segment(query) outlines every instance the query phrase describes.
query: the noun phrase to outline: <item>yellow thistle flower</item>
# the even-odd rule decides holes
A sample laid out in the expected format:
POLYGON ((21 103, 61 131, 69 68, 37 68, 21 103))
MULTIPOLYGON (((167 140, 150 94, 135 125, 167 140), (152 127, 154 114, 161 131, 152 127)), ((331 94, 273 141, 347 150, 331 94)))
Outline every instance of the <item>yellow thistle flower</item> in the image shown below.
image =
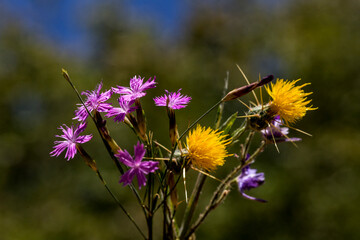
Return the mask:
POLYGON ((313 110, 318 109, 311 106, 306 106, 312 101, 305 97, 313 93, 305 93, 302 88, 310 84, 311 83, 306 83, 300 86, 295 86, 295 83, 299 81, 300 79, 292 81, 285 81, 282 79, 277 79, 277 82, 275 84, 271 83, 271 90, 269 86, 265 86, 266 90, 272 99, 269 105, 270 109, 270 113, 273 115, 278 115, 287 123, 293 123, 305 116, 307 110, 313 110))
POLYGON ((223 132, 216 131, 210 128, 201 127, 199 124, 197 127, 191 131, 186 139, 186 143, 188 152, 187 157, 194 166, 209 171, 215 170, 218 166, 222 166, 225 162, 224 157, 230 156, 227 152, 226 147, 230 142, 229 140, 225 140, 226 136, 220 134, 223 132))

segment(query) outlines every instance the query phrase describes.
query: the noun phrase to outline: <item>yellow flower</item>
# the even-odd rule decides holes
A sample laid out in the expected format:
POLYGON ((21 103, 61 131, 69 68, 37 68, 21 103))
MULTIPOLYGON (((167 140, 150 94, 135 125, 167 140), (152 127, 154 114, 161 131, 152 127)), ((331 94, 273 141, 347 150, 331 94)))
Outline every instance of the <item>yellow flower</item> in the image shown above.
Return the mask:
POLYGON ((271 83, 271 90, 269 86, 265 86, 266 90, 272 99, 271 103, 269 104, 270 110, 271 115, 278 115, 287 123, 293 123, 305 116, 307 110, 313 110, 318 109, 311 106, 306 106, 312 101, 305 97, 313 93, 305 93, 302 88, 311 83, 306 83, 299 86, 295 86, 295 83, 299 81, 300 79, 292 81, 285 81, 282 79, 277 79, 277 81, 275 84, 271 83))
POLYGON ((225 162, 224 157, 230 156, 227 152, 226 147, 230 142, 229 140, 225 140, 226 136, 220 134, 223 132, 215 131, 210 128, 201 127, 199 124, 197 127, 191 131, 186 139, 186 143, 188 151, 187 157, 190 161, 195 167, 204 169, 208 171, 215 170, 218 166, 222 166, 225 162))

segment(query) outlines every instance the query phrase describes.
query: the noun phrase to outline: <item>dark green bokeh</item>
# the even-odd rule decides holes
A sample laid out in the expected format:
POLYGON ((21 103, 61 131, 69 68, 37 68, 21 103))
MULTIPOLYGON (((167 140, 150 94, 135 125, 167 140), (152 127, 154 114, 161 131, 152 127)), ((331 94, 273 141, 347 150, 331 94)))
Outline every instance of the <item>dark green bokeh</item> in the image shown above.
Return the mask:
MULTIPOLYGON (((358 224, 360 220, 360 193, 358 185, 360 181, 360 133, 358 129, 360 85, 360 43, 359 18, 360 6, 358 1, 316 1, 290 1, 276 6, 232 1, 219 5, 190 5, 191 12, 182 26, 182 35, 174 41, 160 40, 151 24, 133 27, 126 22, 126 14, 120 15, 111 8, 98 6, 98 13, 87 17, 89 26, 97 42, 94 54, 84 61, 63 53, 57 48, 42 41, 19 23, 12 23, 3 28, 0 38, 0 107, 1 111, 0 126, 0 219, 1 239, 9 240, 18 239, 138 239, 134 228, 108 195, 94 173, 77 157, 69 162, 61 158, 49 158, 58 125, 63 123, 70 124, 77 98, 61 75, 61 68, 67 68, 79 90, 92 89, 102 78, 105 88, 116 85, 126 85, 133 74, 149 77, 156 75, 159 87, 149 91, 143 102, 149 125, 157 139, 167 144, 167 118, 165 110, 154 106, 151 97, 162 94, 165 88, 173 91, 180 88, 194 99, 187 109, 177 111, 179 129, 183 130, 221 97, 226 70, 230 73, 230 89, 245 84, 235 64, 242 67, 251 81, 257 80, 259 72, 263 76, 270 74, 291 80, 301 78, 303 82, 312 82, 305 91, 312 91, 313 105, 320 109, 308 113, 295 127, 311 133, 311 138, 291 130, 291 136, 303 137, 297 148, 289 144, 279 144, 280 154, 270 147, 258 158, 255 167, 266 174, 266 184, 250 193, 268 200, 266 205, 244 199, 236 191, 232 192, 223 205, 211 213, 197 235, 199 239, 360 239, 358 224)), ((128 189, 119 187, 117 173, 100 142, 93 126, 89 124, 88 132, 94 131, 94 140, 84 146, 95 158, 107 181, 145 230, 141 213, 128 189)), ((121 146, 130 150, 136 139, 125 126, 109 122, 112 134, 121 146)), ((247 110, 238 103, 228 103, 225 108, 225 115, 247 110)), ((215 183, 210 180, 202 198, 201 207, 206 204, 215 183)), ((215 114, 211 114, 202 124, 211 125, 215 114)), ((189 183, 195 178, 195 174, 189 174, 189 183)), ((226 170, 221 169, 216 174, 220 177, 226 170)), ((253 100, 248 95, 243 101, 253 100)), ((230 162, 223 167, 230 169, 230 162)))

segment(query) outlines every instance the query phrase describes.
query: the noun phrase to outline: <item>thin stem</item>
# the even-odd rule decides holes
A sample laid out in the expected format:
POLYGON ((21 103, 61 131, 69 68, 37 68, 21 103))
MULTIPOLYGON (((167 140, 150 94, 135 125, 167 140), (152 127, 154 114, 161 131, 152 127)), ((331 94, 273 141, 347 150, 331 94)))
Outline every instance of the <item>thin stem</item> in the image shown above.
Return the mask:
MULTIPOLYGON (((216 117, 215 124, 215 129, 217 129, 219 128, 222 117, 225 102, 222 102, 219 106, 216 117)), ((228 89, 229 73, 229 71, 227 71, 227 75, 225 79, 224 80, 223 98, 224 98, 228 89)))
POLYGON ((175 182, 174 186, 171 189, 170 187, 169 193, 167 193, 168 191, 168 185, 166 185, 166 189, 163 191, 164 195, 163 201, 160 203, 159 204, 154 210, 153 213, 155 213, 161 206, 162 205, 165 203, 166 203, 166 199, 171 195, 171 193, 176 187, 181 177, 181 173, 175 182))
POLYGON ((164 203, 163 210, 163 240, 166 240, 167 238, 167 219, 166 210, 167 206, 165 205, 167 205, 165 201, 164 203))
POLYGON ((246 159, 246 156, 249 150, 250 144, 253 137, 255 133, 254 131, 250 131, 248 136, 245 142, 245 144, 243 148, 242 157, 242 159, 246 159))
POLYGON ((106 183, 103 179, 99 171, 97 171, 97 174, 104 186, 108 192, 118 205, 125 214, 135 226, 145 240, 146 238, 146 236, 145 235, 136 223, 134 219, 132 217, 126 210, 122 205, 115 195, 112 192, 109 188, 106 183))

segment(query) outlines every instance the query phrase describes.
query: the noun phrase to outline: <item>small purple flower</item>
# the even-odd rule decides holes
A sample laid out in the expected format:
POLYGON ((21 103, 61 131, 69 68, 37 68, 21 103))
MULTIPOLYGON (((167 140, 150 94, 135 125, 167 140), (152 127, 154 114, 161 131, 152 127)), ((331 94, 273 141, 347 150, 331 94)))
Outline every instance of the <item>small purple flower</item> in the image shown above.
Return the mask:
POLYGON ((123 186, 130 185, 135 175, 137 176, 138 184, 140 190, 141 187, 146 185, 146 179, 145 175, 146 175, 158 169, 158 162, 152 161, 142 161, 145 154, 145 150, 144 145, 139 142, 134 147, 134 158, 125 150, 123 151, 119 149, 118 154, 115 154, 119 161, 129 167, 130 169, 121 176, 119 183, 123 183, 123 186))
MULTIPOLYGON (((105 91, 104 93, 100 93, 100 91, 103 85, 102 81, 94 91, 86 91, 82 92, 82 95, 86 95, 87 97, 85 104, 90 113, 94 110, 96 110, 99 112, 107 112, 110 108, 111 110, 111 105, 108 103, 104 103, 111 97, 112 93, 111 90, 105 91)), ((72 119, 76 119, 80 121, 84 121, 87 119, 88 115, 86 109, 82 104, 78 104, 79 106, 75 113, 76 116, 72 119)))
POLYGON ((153 79, 149 78, 145 83, 143 83, 144 79, 139 76, 134 76, 130 81, 130 86, 129 88, 120 86, 115 87, 117 88, 112 88, 113 93, 122 94, 125 99, 125 100, 129 101, 137 99, 142 97, 146 95, 145 90, 156 87, 155 76, 153 79))
POLYGON ((247 198, 251 200, 255 200, 261 202, 266 202, 266 200, 256 198, 248 195, 244 193, 245 190, 249 190, 253 188, 257 188, 258 187, 264 183, 265 179, 264 173, 255 173, 258 171, 255 169, 250 169, 250 166, 245 166, 242 170, 241 174, 239 175, 237 179, 239 190, 243 196, 243 197, 247 198))
POLYGON ((79 134, 85 130, 86 126, 86 122, 83 122, 75 126, 68 127, 67 125, 63 124, 63 126, 58 127, 63 131, 63 135, 56 135, 54 136, 59 137, 64 139, 66 140, 60 141, 56 141, 54 142, 55 146, 53 148, 55 149, 49 154, 53 157, 54 156, 58 157, 66 148, 67 150, 65 156, 66 157, 68 161, 73 158, 77 152, 76 146, 77 144, 81 144, 89 141, 92 139, 92 135, 87 135, 79 136, 79 134))
POLYGON ((131 106, 134 102, 134 100, 130 101, 126 101, 123 97, 120 97, 118 100, 120 107, 120 108, 113 107, 109 110, 105 116, 106 117, 111 117, 116 116, 113 120, 116 122, 123 122, 125 118, 126 114, 130 113, 134 111, 135 111, 136 107, 131 107, 131 106))
POLYGON ((185 108, 188 103, 189 103, 191 99, 192 98, 185 95, 181 95, 180 93, 181 89, 180 89, 176 92, 170 92, 166 90, 165 89, 166 93, 164 96, 156 97, 153 100, 155 101, 155 105, 158 106, 166 106, 172 109, 178 109, 185 108))
POLYGON ((263 136, 267 141, 274 142, 274 138, 276 143, 285 142, 293 142, 300 141, 303 139, 299 138, 290 138, 286 136, 289 134, 289 128, 285 127, 281 127, 282 123, 283 124, 281 119, 279 115, 277 115, 271 123, 271 126, 261 130, 261 132, 263 135, 263 136))

